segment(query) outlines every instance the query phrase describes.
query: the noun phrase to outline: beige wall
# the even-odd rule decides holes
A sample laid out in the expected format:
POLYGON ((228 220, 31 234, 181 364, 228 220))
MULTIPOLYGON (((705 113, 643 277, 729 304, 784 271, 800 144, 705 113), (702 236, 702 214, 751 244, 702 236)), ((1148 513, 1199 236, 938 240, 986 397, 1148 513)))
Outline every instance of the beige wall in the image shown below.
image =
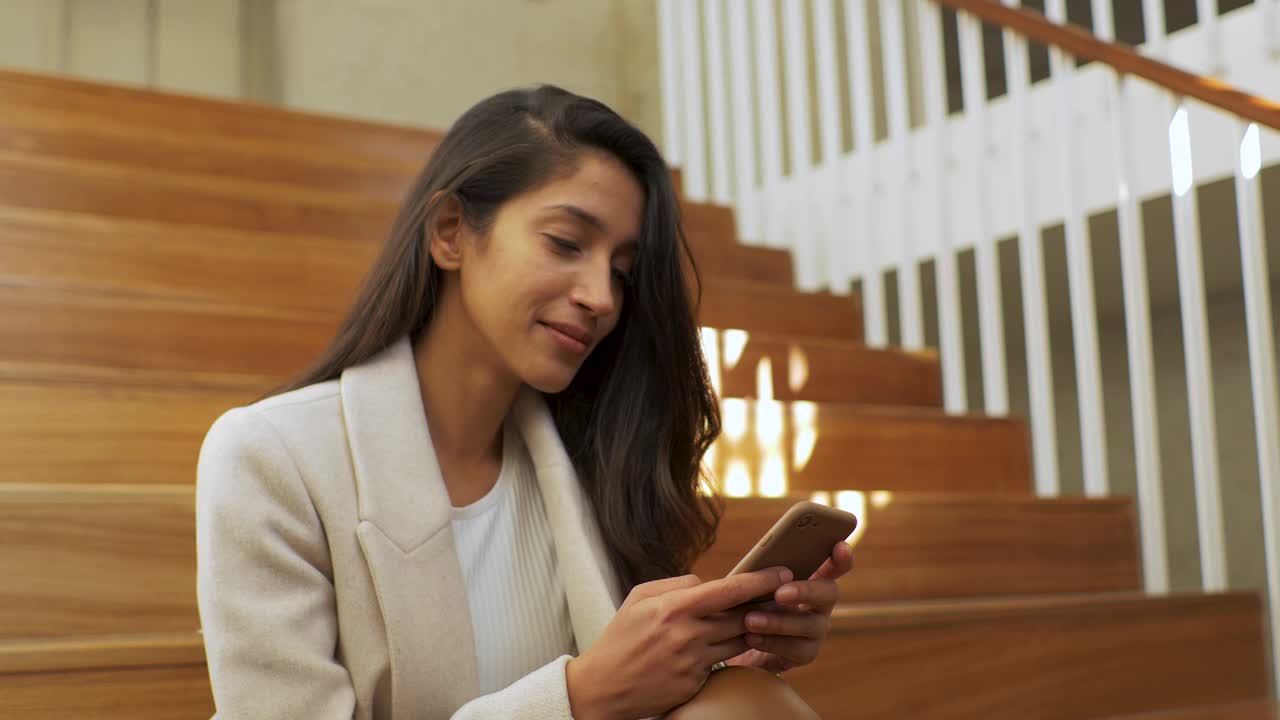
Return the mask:
POLYGON ((330 113, 376 118, 404 124, 443 128, 478 100, 506 88, 541 82, 553 83, 604 101, 656 136, 659 130, 656 12, 653 0, 303 0, 278 0, 276 19, 279 101, 287 106, 330 113))
POLYGON ((241 0, 0 0, 0 66, 51 73, 63 73, 95 80, 153 87, 221 97, 240 98, 242 85, 241 0))
POLYGON ((443 129, 471 104, 501 89, 540 82, 555 83, 606 102, 660 141, 660 105, 655 0, 0 0, 0 66, 79 76, 90 79, 279 104, 299 109, 443 129))

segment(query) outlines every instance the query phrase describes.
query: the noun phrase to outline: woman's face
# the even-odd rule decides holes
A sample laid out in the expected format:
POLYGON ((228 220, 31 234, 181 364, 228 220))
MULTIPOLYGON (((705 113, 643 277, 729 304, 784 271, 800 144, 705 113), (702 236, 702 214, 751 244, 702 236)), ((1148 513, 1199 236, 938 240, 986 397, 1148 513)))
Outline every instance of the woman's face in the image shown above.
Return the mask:
POLYGON ((458 272, 463 307, 482 337, 494 348, 500 361, 516 378, 543 392, 556 393, 567 387, 588 355, 615 326, 620 315, 642 225, 645 193, 631 172, 613 155, 600 151, 587 151, 582 154, 575 172, 511 199, 500 209, 485 238, 465 229, 458 272))

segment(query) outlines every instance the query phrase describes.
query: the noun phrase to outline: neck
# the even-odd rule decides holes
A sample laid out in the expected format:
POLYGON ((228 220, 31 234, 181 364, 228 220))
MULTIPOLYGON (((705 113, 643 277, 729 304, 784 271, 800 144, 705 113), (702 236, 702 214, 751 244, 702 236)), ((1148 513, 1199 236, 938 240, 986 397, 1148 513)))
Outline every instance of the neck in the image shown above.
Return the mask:
POLYGON ((499 360, 491 344, 478 334, 464 310, 454 284, 447 282, 440 295, 431 320, 414 347, 415 362, 433 446, 443 465, 480 465, 502 459, 502 424, 509 412, 521 384, 499 360))

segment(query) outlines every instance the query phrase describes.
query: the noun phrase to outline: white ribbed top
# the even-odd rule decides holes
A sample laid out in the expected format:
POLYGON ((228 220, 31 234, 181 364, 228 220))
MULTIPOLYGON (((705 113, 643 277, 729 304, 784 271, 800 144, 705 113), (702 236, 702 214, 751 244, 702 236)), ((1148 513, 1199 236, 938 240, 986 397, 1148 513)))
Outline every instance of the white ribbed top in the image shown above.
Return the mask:
POLYGON ((452 527, 465 585, 474 633, 481 694, 488 694, 506 688, 510 684, 561 656, 576 654, 576 644, 569 616, 564 586, 557 568, 552 535, 530 457, 518 432, 508 423, 504 425, 503 463, 496 484, 485 496, 468 506, 452 509, 452 527))

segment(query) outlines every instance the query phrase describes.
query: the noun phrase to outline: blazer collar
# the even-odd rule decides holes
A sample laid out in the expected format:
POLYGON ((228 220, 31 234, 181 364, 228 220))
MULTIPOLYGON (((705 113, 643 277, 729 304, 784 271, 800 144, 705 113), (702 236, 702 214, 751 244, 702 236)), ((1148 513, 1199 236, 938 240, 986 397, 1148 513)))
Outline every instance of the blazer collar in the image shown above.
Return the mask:
MULTIPOLYGON (((383 615, 392 665, 393 717, 416 716, 429 707, 450 713, 478 693, 474 640, 463 579, 450 524, 451 505, 430 437, 410 339, 406 335, 369 360, 342 372, 341 399, 356 486, 359 540, 368 562, 383 615), (454 678, 456 682, 441 684, 420 681, 429 677, 454 678)), ((579 652, 594 644, 620 604, 620 591, 601 538, 592 507, 582 489, 540 392, 524 387, 511 413, 532 460, 547 514, 579 652)))

